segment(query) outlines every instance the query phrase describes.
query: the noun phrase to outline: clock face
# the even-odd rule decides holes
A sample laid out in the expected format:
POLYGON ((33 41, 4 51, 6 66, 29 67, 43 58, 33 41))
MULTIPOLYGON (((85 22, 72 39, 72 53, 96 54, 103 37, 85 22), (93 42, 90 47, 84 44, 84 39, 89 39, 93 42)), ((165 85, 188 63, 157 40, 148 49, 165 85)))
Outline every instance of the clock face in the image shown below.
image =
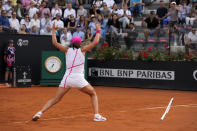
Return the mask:
POLYGON ((47 71, 51 73, 55 73, 59 71, 61 69, 62 63, 61 61, 58 57, 54 56, 50 56, 52 57, 48 57, 45 62, 45 67, 47 71))

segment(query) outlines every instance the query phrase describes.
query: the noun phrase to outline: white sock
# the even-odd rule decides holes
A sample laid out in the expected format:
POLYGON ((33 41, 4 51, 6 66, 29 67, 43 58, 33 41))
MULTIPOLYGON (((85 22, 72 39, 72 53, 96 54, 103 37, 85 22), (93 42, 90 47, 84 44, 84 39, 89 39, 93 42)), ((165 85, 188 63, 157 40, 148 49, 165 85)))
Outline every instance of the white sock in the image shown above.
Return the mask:
POLYGON ((100 116, 100 114, 96 114, 93 116, 98 117, 100 116))

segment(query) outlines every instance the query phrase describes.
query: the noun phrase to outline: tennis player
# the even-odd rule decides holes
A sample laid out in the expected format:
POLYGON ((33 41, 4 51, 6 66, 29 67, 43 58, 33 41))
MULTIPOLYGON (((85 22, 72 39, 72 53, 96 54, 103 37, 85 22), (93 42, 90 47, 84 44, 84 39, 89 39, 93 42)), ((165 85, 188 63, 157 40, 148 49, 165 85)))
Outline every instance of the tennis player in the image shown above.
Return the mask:
POLYGON ((86 81, 84 77, 84 73, 85 51, 89 51, 93 48, 99 43, 100 35, 100 26, 98 23, 96 26, 97 31, 94 39, 93 42, 88 45, 81 47, 81 38, 79 37, 73 37, 72 40, 72 46, 71 48, 63 46, 59 43, 57 42, 55 32, 55 23, 53 24, 52 35, 52 42, 55 47, 64 52, 65 52, 66 56, 66 67, 68 67, 56 93, 56 96, 48 101, 41 110, 34 115, 32 119, 33 121, 37 121, 42 115, 44 112, 54 105, 59 102, 66 93, 72 88, 77 88, 81 91, 87 94, 91 97, 91 100, 94 111, 94 121, 106 121, 107 119, 99 114, 98 109, 98 104, 97 95, 93 87, 86 81))

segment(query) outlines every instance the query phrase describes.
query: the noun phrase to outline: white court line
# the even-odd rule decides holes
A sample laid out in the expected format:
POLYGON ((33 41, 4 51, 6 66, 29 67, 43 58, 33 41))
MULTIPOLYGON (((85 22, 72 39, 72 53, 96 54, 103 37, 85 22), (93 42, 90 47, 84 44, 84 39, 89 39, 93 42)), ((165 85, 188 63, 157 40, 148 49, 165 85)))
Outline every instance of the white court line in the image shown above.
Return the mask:
MULTIPOLYGON (((184 105, 180 105, 170 106, 173 107, 197 107, 197 104, 188 104, 184 105)), ((166 108, 166 106, 162 106, 160 107, 152 107, 140 109, 137 110, 148 110, 161 109, 166 108)))
POLYGON ((121 110, 123 111, 117 111, 120 112, 128 112, 125 110, 121 110))
MULTIPOLYGON (((75 118, 77 117, 91 115, 89 114, 85 115, 81 115, 71 116, 59 117, 49 118, 41 119, 43 118, 39 119, 39 121, 43 121, 56 120, 66 119, 75 118)), ((167 107, 165 106, 162 106, 158 107, 152 107, 140 109, 137 110, 150 110, 159 109, 163 109, 167 107)), ((197 104, 188 104, 184 105, 180 105, 170 106, 173 107, 197 107, 197 104)), ((22 121, 8 122, 7 123, 23 124, 25 124, 31 122, 31 120, 26 120, 28 121, 22 121)), ((118 111, 123 113, 128 111, 125 110, 121 110, 123 111, 118 111)))
MULTIPOLYGON (((46 121, 55 120, 68 119, 79 117, 91 115, 89 114, 85 115, 81 115, 71 116, 60 117, 48 118, 42 119, 42 118, 37 121, 46 121)), ((25 121, 20 121, 10 122, 6 122, 9 123, 22 124, 26 124, 32 121, 33 122, 35 121, 29 120, 25 121)))
POLYGON ((164 119, 166 115, 169 111, 170 109, 174 98, 172 97, 165 111, 160 120, 164 120, 164 119))
MULTIPOLYGON (((27 120, 29 121, 22 121, 18 122, 20 121, 16 122, 9 122, 11 123, 20 124, 27 123, 28 123, 32 120, 27 120)), ((9 123, 8 121, 7 123, 9 123)))

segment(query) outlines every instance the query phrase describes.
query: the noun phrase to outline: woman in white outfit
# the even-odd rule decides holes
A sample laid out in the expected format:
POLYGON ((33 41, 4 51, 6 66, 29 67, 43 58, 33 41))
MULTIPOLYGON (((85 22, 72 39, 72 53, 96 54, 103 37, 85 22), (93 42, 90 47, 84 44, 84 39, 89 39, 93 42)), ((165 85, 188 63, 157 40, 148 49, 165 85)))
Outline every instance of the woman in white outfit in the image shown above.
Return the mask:
POLYGON ((85 80, 83 72, 84 72, 85 52, 89 51, 97 45, 99 41, 100 37, 100 26, 98 23, 96 26, 97 31, 94 40, 91 44, 80 47, 81 45, 81 38, 79 37, 73 37, 72 40, 72 46, 71 48, 63 46, 59 43, 57 42, 55 34, 55 23, 53 24, 52 37, 52 42, 55 47, 64 52, 65 52, 66 56, 66 67, 68 67, 62 80, 57 91, 56 96, 48 101, 40 111, 33 116, 32 121, 36 121, 40 118, 43 113, 55 104, 59 102, 62 98, 71 88, 75 87, 79 89, 81 91, 87 94, 91 97, 92 104, 94 111, 94 121, 106 121, 106 118, 100 115, 98 111, 98 102, 96 93, 93 87, 85 80))

